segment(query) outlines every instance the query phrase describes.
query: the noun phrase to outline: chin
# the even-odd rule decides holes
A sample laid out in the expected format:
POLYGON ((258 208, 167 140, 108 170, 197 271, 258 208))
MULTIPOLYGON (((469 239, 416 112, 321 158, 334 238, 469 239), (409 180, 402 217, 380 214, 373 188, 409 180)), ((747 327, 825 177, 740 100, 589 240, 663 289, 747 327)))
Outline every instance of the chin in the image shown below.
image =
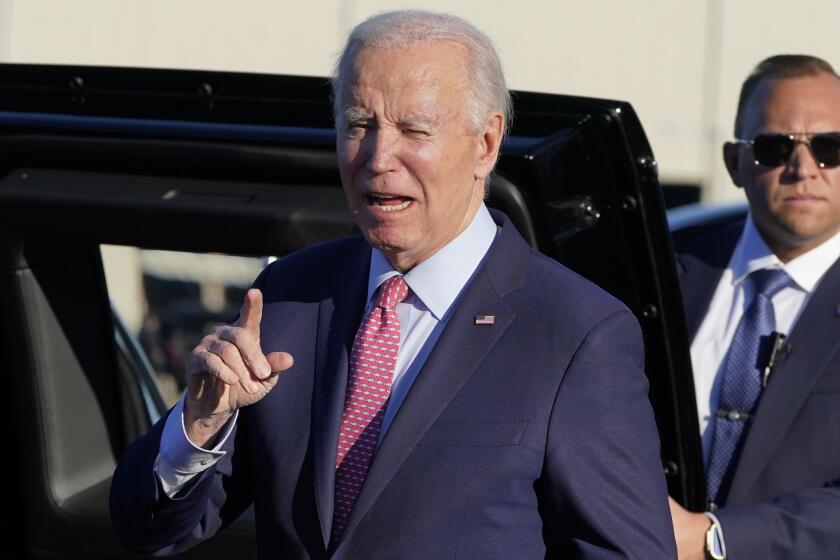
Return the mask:
POLYGON ((399 232, 387 231, 391 228, 375 227, 365 229, 364 235, 369 245, 387 254, 392 253, 403 252, 408 245, 407 240, 399 232))
POLYGON ((826 240, 839 230, 833 228, 826 224, 799 221, 795 220, 789 220, 782 224, 782 229, 788 242, 796 246, 803 247, 815 246, 826 240))

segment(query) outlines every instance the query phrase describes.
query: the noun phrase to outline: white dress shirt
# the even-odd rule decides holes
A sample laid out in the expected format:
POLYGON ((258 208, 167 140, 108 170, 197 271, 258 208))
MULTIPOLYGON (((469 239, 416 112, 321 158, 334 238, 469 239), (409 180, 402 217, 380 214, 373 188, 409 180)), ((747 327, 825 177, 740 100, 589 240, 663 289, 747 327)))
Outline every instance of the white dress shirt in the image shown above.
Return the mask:
MULTIPOLYGON (((417 265, 403 276, 411 291, 407 298, 397 306, 401 337, 390 397, 379 436, 383 436, 446 325, 452 310, 463 289, 480 265, 492 244, 498 230, 486 207, 482 204, 470 225, 458 236, 428 259, 417 265)), ((210 467, 226 453, 219 450, 229 435, 238 415, 236 412, 224 429, 214 450, 206 450, 193 445, 187 438, 183 424, 183 399, 181 399, 167 419, 161 439, 160 451, 154 468, 167 495, 172 497, 194 476, 210 467)), ((366 314, 373 304, 373 298, 380 284, 398 273, 380 251, 373 248, 368 279, 366 314)))
POLYGON ((771 251, 748 215, 742 234, 726 268, 723 272, 706 314, 691 345, 691 354, 704 460, 707 468, 713 438, 715 417, 711 412, 717 410, 722 376, 722 366, 740 319, 754 297, 752 284, 744 281, 751 272, 767 268, 782 268, 793 281, 792 285, 781 290, 772 298, 777 332, 787 335, 792 331, 800 315, 826 272, 840 256, 840 233, 808 252, 784 263, 771 251))

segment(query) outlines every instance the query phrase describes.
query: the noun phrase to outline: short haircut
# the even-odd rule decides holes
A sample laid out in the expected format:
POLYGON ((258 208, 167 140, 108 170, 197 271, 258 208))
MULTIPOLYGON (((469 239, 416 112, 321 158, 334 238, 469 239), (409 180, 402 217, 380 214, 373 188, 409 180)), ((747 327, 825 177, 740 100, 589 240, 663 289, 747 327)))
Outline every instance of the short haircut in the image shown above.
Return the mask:
POLYGON ((405 48, 424 42, 451 41, 466 47, 470 72, 470 86, 466 94, 467 108, 467 121, 472 131, 477 133, 483 130, 488 112, 499 110, 503 113, 507 129, 512 117, 512 105, 499 58, 491 40, 466 20, 452 15, 419 10, 385 12, 371 17, 356 26, 350 34, 335 67, 332 80, 333 94, 333 111, 336 122, 341 118, 343 110, 341 106, 344 90, 350 75, 353 58, 359 48, 405 48))
POLYGON ((746 108, 752 96, 758 87, 763 81, 773 79, 789 79, 814 76, 825 73, 840 78, 828 62, 820 58, 809 55, 786 54, 773 56, 762 60, 753 70, 743 83, 740 94, 737 109, 735 124, 735 138, 741 138, 744 125, 743 121, 746 108))

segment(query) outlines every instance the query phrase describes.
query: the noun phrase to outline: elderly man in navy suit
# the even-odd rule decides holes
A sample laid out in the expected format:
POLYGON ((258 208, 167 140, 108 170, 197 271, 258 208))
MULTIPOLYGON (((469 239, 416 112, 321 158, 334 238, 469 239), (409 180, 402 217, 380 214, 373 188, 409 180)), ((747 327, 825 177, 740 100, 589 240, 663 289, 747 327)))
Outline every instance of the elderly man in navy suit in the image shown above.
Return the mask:
POLYGON ((673 558, 675 553, 657 434, 647 394, 639 327, 627 309, 590 283, 528 247, 504 215, 487 211, 482 199, 509 117, 510 101, 498 58, 488 38, 460 18, 423 12, 394 12, 372 17, 353 30, 337 68, 334 84, 338 160, 347 201, 363 235, 299 251, 269 266, 254 283, 236 325, 220 327, 193 351, 187 395, 164 420, 126 451, 114 476, 111 510, 117 531, 134 550, 173 553, 208 537, 254 502, 260 558, 432 559, 673 558))
POLYGON ((693 228, 679 233, 676 245, 692 345, 692 356, 710 503, 708 513, 690 513, 671 502, 680 558, 751 559, 840 559, 840 78, 828 63, 812 56, 782 55, 761 61, 742 87, 735 126, 735 140, 724 145, 724 160, 734 183, 744 189, 751 209, 745 221, 719 226, 693 228))

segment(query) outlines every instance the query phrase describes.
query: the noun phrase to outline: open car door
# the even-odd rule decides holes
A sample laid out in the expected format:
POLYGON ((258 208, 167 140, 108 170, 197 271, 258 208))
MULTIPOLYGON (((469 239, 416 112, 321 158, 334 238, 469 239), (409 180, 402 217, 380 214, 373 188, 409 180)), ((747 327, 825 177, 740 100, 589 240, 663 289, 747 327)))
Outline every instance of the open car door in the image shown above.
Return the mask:
MULTIPOLYGON (((280 256, 309 244, 356 232, 339 183, 327 80, 314 78, 198 72, 97 68, 0 65, 0 343, 11 397, 9 463, 13 470, 6 508, 17 513, 8 544, 19 556, 38 558, 118 558, 128 556, 111 529, 107 506, 110 475, 122 450, 164 410, 143 370, 144 359, 113 320, 99 246, 109 244, 180 251, 280 256)), ((610 291, 636 314, 645 335, 647 373, 662 444, 662 459, 671 495, 690 507, 701 508, 705 499, 688 341, 670 241, 653 156, 632 107, 622 102, 530 93, 514 93, 515 119, 491 184, 488 204, 507 213, 529 243, 610 291)), ((254 553, 253 522, 247 515, 228 530, 183 556, 209 558, 254 553)))

